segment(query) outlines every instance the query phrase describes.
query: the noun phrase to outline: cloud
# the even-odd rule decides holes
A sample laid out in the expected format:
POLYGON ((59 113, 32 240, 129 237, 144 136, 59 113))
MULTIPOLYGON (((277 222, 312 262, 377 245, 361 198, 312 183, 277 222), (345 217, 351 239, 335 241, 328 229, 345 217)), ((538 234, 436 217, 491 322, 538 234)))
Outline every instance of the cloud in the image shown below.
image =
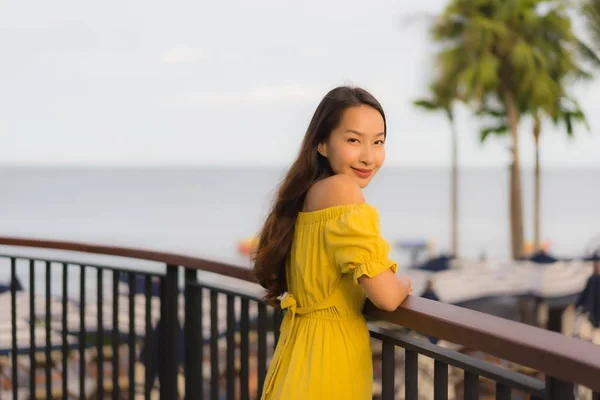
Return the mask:
POLYGON ((169 49, 165 51, 161 54, 161 63, 165 64, 188 63, 197 61, 203 58, 203 52, 199 49, 181 45, 176 47, 169 49))
POLYGON ((317 100, 326 93, 326 88, 316 87, 317 86, 293 84, 295 85, 287 85, 265 86, 253 88, 245 91, 227 92, 198 92, 187 94, 179 95, 175 97, 175 102, 180 104, 193 105, 233 105, 256 104, 268 104, 284 102, 298 102, 313 101, 317 100))

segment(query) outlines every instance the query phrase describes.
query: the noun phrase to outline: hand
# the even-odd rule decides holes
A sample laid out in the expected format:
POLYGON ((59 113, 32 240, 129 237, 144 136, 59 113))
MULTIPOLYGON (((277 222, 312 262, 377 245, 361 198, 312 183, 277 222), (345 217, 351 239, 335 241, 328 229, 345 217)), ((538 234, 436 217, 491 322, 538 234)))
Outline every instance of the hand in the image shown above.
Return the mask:
POLYGON ((402 283, 407 287, 408 291, 408 295, 412 295, 413 293, 412 283, 410 278, 407 276, 402 276, 399 278, 402 283))

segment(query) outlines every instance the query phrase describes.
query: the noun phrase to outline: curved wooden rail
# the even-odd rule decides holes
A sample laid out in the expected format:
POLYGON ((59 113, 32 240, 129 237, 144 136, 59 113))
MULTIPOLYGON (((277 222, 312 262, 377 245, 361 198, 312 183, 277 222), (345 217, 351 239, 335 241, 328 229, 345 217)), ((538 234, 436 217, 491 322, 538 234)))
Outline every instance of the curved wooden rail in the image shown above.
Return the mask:
POLYGON ((168 265, 182 266, 186 268, 206 271, 211 272, 256 283, 256 281, 250 269, 219 262, 206 260, 195 257, 188 256, 172 253, 141 249, 92 244, 77 242, 56 241, 52 240, 8 237, 4 237, 0 236, 0 245, 4 245, 35 248, 72 251, 123 257, 164 263, 168 265))
MULTIPOLYGON (((566 336, 479 312, 418 297, 410 297, 399 309, 393 312, 382 311, 369 302, 365 306, 365 314, 376 319, 383 320, 409 328, 424 334, 429 335, 491 354, 501 358, 539 370, 564 381, 577 382, 600 393, 600 346, 566 336)), ((0 245, 62 250, 117 256, 160 262, 170 265, 211 272, 251 282, 256 282, 250 269, 208 260, 166 252, 82 243, 9 237, 0 237, 0 245)))

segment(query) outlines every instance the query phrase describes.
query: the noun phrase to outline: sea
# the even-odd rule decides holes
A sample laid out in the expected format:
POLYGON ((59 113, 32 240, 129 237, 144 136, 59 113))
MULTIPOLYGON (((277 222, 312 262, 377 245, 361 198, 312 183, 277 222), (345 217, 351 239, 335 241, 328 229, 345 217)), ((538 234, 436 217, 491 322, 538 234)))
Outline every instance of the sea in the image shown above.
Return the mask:
MULTIPOLYGON (((268 211, 286 168, 264 167, 197 168, 159 168, 37 167, 0 167, 0 235, 116 245, 173 252, 249 266, 249 260, 238 252, 239 241, 257 233, 268 211)), ((365 190, 365 199, 379 209, 382 235, 391 245, 391 255, 404 267, 410 262, 409 253, 400 244, 409 241, 425 241, 434 253, 446 253, 450 246, 450 170, 443 168, 384 167, 365 190)), ((542 239, 547 242, 550 252, 560 257, 578 257, 600 245, 600 169, 543 169, 542 174, 541 221, 542 239)), ((465 258, 508 258, 510 254, 508 190, 508 169, 461 168, 459 194, 459 255, 465 258)), ((526 239, 533 240, 533 170, 523 170, 523 195, 526 239)), ((6 268, 1 268, 0 279, 7 274, 6 268)), ((0 253, 7 251, 0 246, 0 253)))

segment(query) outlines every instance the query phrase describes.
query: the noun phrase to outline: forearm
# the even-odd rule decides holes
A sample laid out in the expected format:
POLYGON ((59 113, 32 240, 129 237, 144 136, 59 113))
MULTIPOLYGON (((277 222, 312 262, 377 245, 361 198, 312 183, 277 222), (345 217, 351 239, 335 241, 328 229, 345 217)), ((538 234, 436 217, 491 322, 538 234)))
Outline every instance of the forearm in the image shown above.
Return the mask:
POLYGON ((388 270, 372 278, 364 276, 359 278, 359 282, 363 287, 368 298, 379 308, 388 311, 395 311, 401 303, 412 293, 412 289, 410 279, 404 276, 400 277, 396 276, 391 270, 388 270))

